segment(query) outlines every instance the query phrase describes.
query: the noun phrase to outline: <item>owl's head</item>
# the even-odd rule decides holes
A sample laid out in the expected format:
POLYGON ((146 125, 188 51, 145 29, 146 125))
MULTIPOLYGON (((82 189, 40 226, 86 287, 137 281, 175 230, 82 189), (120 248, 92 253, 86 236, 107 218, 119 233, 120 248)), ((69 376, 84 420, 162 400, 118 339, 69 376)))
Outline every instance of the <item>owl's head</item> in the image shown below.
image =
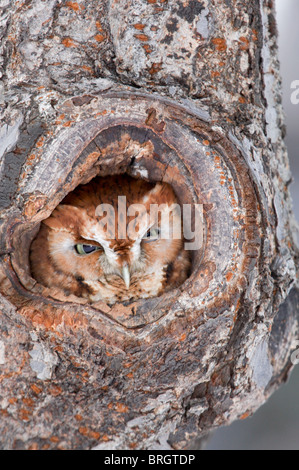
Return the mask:
POLYGON ((183 248, 181 211, 172 188, 166 183, 152 184, 125 176, 111 178, 108 186, 99 179, 90 184, 80 187, 63 201, 54 211, 48 219, 44 220, 39 234, 32 245, 31 262, 34 277, 47 286, 61 287, 68 292, 87 297, 92 301, 104 300, 110 303, 138 298, 159 295, 166 286, 173 264, 183 248), (42 244, 46 258, 42 255, 42 244))

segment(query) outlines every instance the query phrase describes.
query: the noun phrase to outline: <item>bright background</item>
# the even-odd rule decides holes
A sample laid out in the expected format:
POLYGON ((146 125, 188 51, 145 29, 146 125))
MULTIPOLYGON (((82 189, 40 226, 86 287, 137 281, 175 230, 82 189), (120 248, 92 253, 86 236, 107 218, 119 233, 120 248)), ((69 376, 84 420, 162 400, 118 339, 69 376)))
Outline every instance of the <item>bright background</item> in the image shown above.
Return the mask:
MULTIPOLYGON (((297 366, 290 377, 289 382, 278 390, 265 405, 260 408, 252 418, 234 423, 228 427, 219 429, 213 436, 207 446, 207 450, 299 450, 299 366, 297 366)), ((281 67, 281 73, 283 81, 283 100, 286 117, 287 133, 286 143, 288 147, 290 162, 294 178, 294 182, 291 189, 293 198, 296 217, 299 222, 299 105, 291 104, 291 95, 293 91, 290 86, 292 82, 299 79, 299 0, 276 0, 277 19, 279 32, 279 43, 281 67)))

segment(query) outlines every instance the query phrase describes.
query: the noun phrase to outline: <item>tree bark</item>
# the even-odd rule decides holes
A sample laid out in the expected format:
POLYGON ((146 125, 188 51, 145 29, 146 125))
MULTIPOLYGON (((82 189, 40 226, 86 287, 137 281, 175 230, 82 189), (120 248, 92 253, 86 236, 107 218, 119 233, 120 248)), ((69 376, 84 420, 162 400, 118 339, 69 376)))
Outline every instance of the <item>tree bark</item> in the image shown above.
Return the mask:
POLYGON ((95 1, 30 0, 25 2, 1 0, 0 165, 0 293, 0 437, 2 449, 194 449, 212 430, 252 415, 288 377, 293 366, 291 356, 298 338, 298 247, 289 191, 291 177, 285 145, 274 6, 271 0, 238 1, 208 0, 109 0, 95 1), (205 244, 193 257, 193 273, 183 286, 159 298, 126 305, 89 305, 81 299, 66 298, 39 285, 31 278, 28 257, 30 244, 39 226, 69 191, 96 176, 125 172, 153 181, 162 180, 171 183, 183 202, 199 202, 204 206, 205 244))

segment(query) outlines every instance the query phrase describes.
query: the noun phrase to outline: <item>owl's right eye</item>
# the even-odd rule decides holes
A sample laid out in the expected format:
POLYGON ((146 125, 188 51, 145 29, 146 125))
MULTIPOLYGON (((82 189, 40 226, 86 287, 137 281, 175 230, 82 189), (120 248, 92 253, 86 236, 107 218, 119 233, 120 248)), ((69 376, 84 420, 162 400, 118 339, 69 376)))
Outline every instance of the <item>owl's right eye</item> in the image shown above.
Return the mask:
POLYGON ((80 255, 85 255, 90 254, 101 249, 100 247, 92 245, 78 244, 76 244, 75 247, 76 252, 80 255))
POLYGON ((160 234, 160 232, 159 228, 152 228, 150 229, 149 229, 145 236, 143 238, 144 241, 148 242, 155 241, 159 238, 160 234))

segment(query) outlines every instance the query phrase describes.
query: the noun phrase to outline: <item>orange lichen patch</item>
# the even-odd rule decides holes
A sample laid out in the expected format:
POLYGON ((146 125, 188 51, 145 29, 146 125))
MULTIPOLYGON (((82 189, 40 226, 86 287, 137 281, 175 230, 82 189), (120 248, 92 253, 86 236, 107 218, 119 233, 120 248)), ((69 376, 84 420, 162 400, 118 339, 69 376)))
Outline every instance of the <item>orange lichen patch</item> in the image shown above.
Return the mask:
POLYGON ((62 115, 58 116, 55 122, 56 125, 62 124, 61 123, 65 118, 65 114, 60 114, 62 115))
POLYGON ((125 363, 122 365, 126 368, 130 368, 132 365, 132 363, 128 362, 130 363, 125 363))
POLYGON ((70 127, 71 126, 73 122, 72 121, 68 121, 64 123, 63 126, 64 127, 70 127))
POLYGON ((240 418, 240 420, 244 420, 248 418, 248 416, 249 418, 251 414, 249 412, 245 412, 240 418))
POLYGON ((136 449, 137 445, 137 443, 133 442, 131 443, 129 443, 129 448, 133 450, 134 449, 136 449))
POLYGON ((103 42, 106 38, 106 36, 102 34, 98 33, 100 34, 95 35, 94 38, 97 42, 103 42))
POLYGON ((36 147, 41 148, 44 144, 45 139, 42 135, 38 140, 36 144, 36 147))
POLYGON ((37 395, 40 395, 38 394, 42 393, 43 389, 35 384, 32 384, 30 387, 33 392, 37 395))
POLYGON ((246 97, 242 97, 242 95, 239 99, 239 101, 241 104, 245 104, 247 102, 245 98, 246 97))
POLYGON ((77 47, 76 43, 71 39, 72 38, 67 37, 62 40, 62 44, 66 47, 70 48, 71 47, 77 47))
POLYGON ((12 33, 10 33, 9 35, 8 33, 7 40, 12 42, 16 42, 16 38, 14 34, 12 33))
POLYGON ((163 63, 161 62, 159 63, 153 63, 152 66, 149 71, 150 74, 153 75, 157 73, 162 69, 162 65, 163 63))
POLYGON ((22 408, 22 409, 19 410, 19 418, 23 421, 29 421, 30 419, 30 415, 31 413, 27 410, 22 408))
POLYGON ((220 76, 220 72, 216 71, 212 71, 211 73, 211 77, 214 78, 219 77, 220 76))
POLYGON ((151 46, 147 44, 145 44, 142 46, 147 54, 150 54, 153 50, 151 46))
MULTIPOLYGON (((62 346, 55 346, 55 351, 59 353, 63 352, 63 350, 62 346)), ((54 340, 56 339, 52 337, 51 340, 54 344, 56 341, 54 340)))
POLYGON ((79 433, 86 437, 87 437, 98 440, 100 437, 100 433, 93 431, 87 428, 82 426, 83 427, 79 427, 79 433))
POLYGON ((230 272, 226 275, 226 279, 229 283, 233 277, 233 273, 231 272, 230 272))
MULTIPOLYGON (((34 325, 41 325, 47 329, 55 329, 62 324, 70 327, 74 329, 80 328, 86 326, 87 322, 86 317, 79 313, 75 314, 63 309, 55 309, 55 313, 53 310, 54 309, 49 306, 42 310, 31 307, 24 307, 19 310, 19 313, 25 317, 31 320, 34 325)), ((56 331, 57 335, 59 333, 56 331)))
MULTIPOLYGON (((90 160, 94 160, 98 159, 101 155, 101 153, 99 152, 93 152, 91 153, 90 153, 88 157, 90 160)), ((110 310, 109 308, 108 313, 110 310)))
POLYGON ((138 24, 134 24, 134 28, 140 31, 142 31, 145 27, 145 25, 141 23, 136 23, 138 24))
POLYGON ((85 378, 81 375, 77 374, 76 377, 77 379, 83 381, 81 382, 87 383, 88 381, 89 380, 85 378))
POLYGON ((252 37, 253 41, 257 41, 258 39, 258 34, 257 30, 253 29, 252 32, 252 37))
POLYGON ((55 397, 61 395, 62 391, 61 387, 54 385, 52 385, 49 389, 49 393, 53 396, 55 397))
POLYGON ((149 40, 149 37, 147 35, 143 34, 137 34, 135 35, 134 35, 136 39, 141 40, 139 41, 144 41, 144 42, 149 40))
POLYGON ((74 356, 70 356, 70 360, 71 360, 73 366, 77 368, 80 368, 81 367, 81 363, 79 361, 78 362, 74 356))
POLYGON ((95 75, 93 68, 89 66, 85 65, 84 65, 80 68, 83 68, 81 69, 88 72, 92 75, 95 75))
POLYGON ((78 414, 77 415, 76 413, 75 418, 77 421, 82 421, 83 419, 82 415, 78 414))
POLYGON ((209 140, 204 140, 203 143, 203 145, 207 146, 211 145, 210 144, 209 140))
POLYGON ((131 378, 133 378, 133 376, 134 378, 133 373, 128 373, 126 376, 126 377, 131 378))
POLYGON ((180 343, 181 342, 185 341, 187 336, 185 332, 184 335, 183 333, 179 339, 180 343))
POLYGON ((150 4, 156 4, 157 2, 157 0, 148 0, 146 1, 150 4))
MULTIPOLYGON (((28 158, 27 160, 27 164, 31 165, 31 162, 32 164, 35 160, 36 156, 35 154, 31 154, 28 158)), ((39 146, 42 147, 42 144, 39 146)))
POLYGON ((250 43, 248 39, 247 38, 242 36, 239 41, 240 41, 240 49, 243 50, 248 50, 249 48, 250 43))
POLYGON ((52 137, 54 133, 53 131, 49 130, 48 130, 45 135, 48 137, 52 137))
POLYGON ((33 444, 32 442, 28 448, 28 450, 33 451, 39 450, 39 446, 37 442, 33 442, 33 444))
POLYGON ((108 437, 105 433, 102 437, 102 439, 104 442, 108 442, 110 440, 109 435, 108 437))
POLYGON ((100 434, 99 432, 91 431, 89 433, 89 437, 93 439, 98 440, 100 438, 100 434))
POLYGON ((76 2, 68 1, 67 1, 65 5, 73 10, 77 12, 80 11, 81 11, 85 9, 84 5, 81 5, 76 2))
POLYGON ((11 398, 10 399, 9 397, 8 402, 13 405, 14 404, 17 402, 17 398, 13 397, 11 398))
POLYGON ((107 110, 104 110, 104 111, 96 113, 95 116, 95 117, 102 116, 106 115, 107 114, 107 110))
POLYGON ((34 406, 34 402, 32 398, 28 397, 25 398, 25 396, 22 400, 24 404, 25 405, 30 408, 32 408, 34 406))
POLYGON ((48 443, 44 444, 43 445, 41 448, 41 450, 49 450, 50 446, 50 444, 46 444, 48 443))
POLYGON ((221 52, 225 52, 227 49, 227 44, 225 39, 223 38, 214 38, 212 41, 212 42, 215 46, 217 51, 221 52))
POLYGON ((43 22, 42 21, 42 26, 44 26, 50 22, 51 20, 52 22, 52 18, 48 18, 48 19, 43 22))
POLYGON ((114 410, 120 413, 124 413, 128 412, 128 407, 122 403, 118 402, 116 403, 110 402, 107 406, 109 410, 115 409, 114 410))
POLYGON ((36 214, 44 205, 45 201, 45 196, 41 195, 31 195, 26 202, 24 206, 24 213, 26 217, 30 218, 36 214))
POLYGON ((19 375, 12 372, 7 372, 7 369, 6 371, 5 369, 4 374, 3 373, 0 377, 0 384, 3 380, 7 379, 11 379, 10 378, 16 375, 19 375))
POLYGON ((88 436, 89 432, 88 428, 84 427, 79 427, 79 433, 85 436, 88 436))
POLYGON ((103 32, 103 28, 101 23, 98 19, 96 22, 96 28, 101 32, 103 32))
POLYGON ((115 407, 116 411, 120 413, 124 413, 128 412, 128 407, 125 405, 121 403, 116 403, 115 407))
MULTIPOLYGON (((238 312, 241 306, 241 299, 239 299, 236 305, 236 312, 238 312)), ((234 268, 237 269, 237 267, 234 268)))

